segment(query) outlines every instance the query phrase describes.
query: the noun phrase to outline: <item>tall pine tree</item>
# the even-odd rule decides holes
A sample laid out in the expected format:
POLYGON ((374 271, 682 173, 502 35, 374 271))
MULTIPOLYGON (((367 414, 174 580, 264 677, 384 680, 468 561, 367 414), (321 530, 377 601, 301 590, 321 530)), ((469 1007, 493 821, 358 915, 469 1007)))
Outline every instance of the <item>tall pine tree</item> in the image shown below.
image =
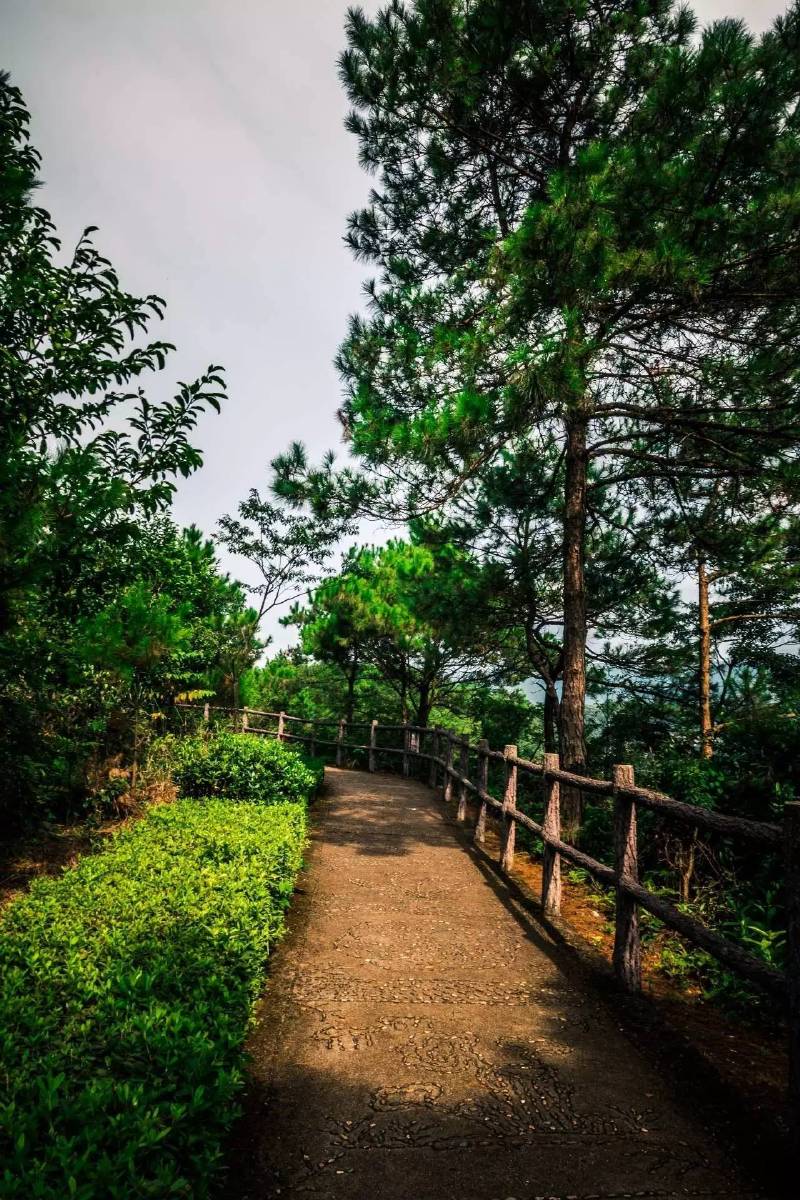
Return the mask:
POLYGON ((586 582, 588 488, 620 488, 643 473, 686 481, 728 477, 746 441, 766 458, 792 455, 798 427, 797 375, 800 358, 798 311, 798 22, 796 9, 758 42, 737 22, 718 22, 692 43, 693 20, 687 11, 659 1, 578 6, 543 0, 419 3, 390 5, 373 20, 352 11, 341 72, 355 109, 349 125, 360 141, 362 161, 379 175, 369 206, 351 219, 349 239, 354 252, 382 270, 368 286, 372 312, 354 321, 338 360, 348 388, 342 417, 352 445, 368 464, 406 481, 410 512, 444 503, 514 436, 535 430, 558 446, 564 464, 560 511, 564 637, 561 742, 567 768, 583 770, 588 608, 586 582))

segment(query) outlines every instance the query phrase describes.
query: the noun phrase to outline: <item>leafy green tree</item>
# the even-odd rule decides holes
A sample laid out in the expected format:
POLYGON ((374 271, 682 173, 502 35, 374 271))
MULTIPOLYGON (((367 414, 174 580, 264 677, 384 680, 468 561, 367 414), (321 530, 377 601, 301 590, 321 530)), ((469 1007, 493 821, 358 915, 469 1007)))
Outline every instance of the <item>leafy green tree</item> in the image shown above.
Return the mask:
POLYGON ((140 528, 135 542, 131 542, 122 556, 115 556, 113 563, 121 579, 136 577, 146 582, 154 597, 163 597, 171 610, 182 614, 183 635, 169 657, 163 705, 167 706, 184 693, 202 691, 212 695, 218 692, 236 701, 240 676, 256 659, 261 649, 255 630, 255 613, 247 608, 243 588, 220 571, 214 544, 193 526, 180 532, 168 518, 162 517, 150 521, 140 528))
POLYGON ((164 302, 154 294, 140 299, 122 290, 112 265, 93 247, 91 227, 85 230, 65 264, 61 259, 61 245, 49 214, 31 202, 38 182, 39 156, 28 140, 28 115, 20 93, 4 74, 0 79, 0 321, 3 348, 0 373, 0 630, 7 630, 14 621, 14 601, 47 570, 47 521, 62 486, 76 486, 89 475, 107 480, 99 512, 83 515, 87 538, 93 534, 91 515, 102 521, 112 495, 115 512, 164 508, 175 489, 174 476, 191 474, 201 463, 200 454, 188 439, 201 412, 209 406, 218 410, 224 393, 220 368, 212 366, 192 384, 181 384, 175 399, 149 400, 138 381, 150 372, 162 369, 172 345, 162 341, 139 344, 153 320, 163 317, 164 302))
POLYGON ((240 708, 240 684, 242 676, 257 660, 265 644, 257 638, 259 615, 252 607, 219 616, 209 632, 214 664, 222 668, 225 686, 230 688, 232 704, 235 709, 240 708))
POLYGON ((294 624, 300 626, 302 650, 318 662, 331 664, 341 671, 346 685, 346 692, 342 714, 349 723, 353 720, 359 669, 369 660, 370 652, 371 630, 342 586, 340 579, 326 580, 315 592, 307 609, 296 606, 284 620, 286 624, 294 624))
POLYGON ((493 749, 500 749, 507 744, 515 744, 523 757, 540 758, 544 749, 542 711, 520 688, 476 683, 464 685, 453 690, 449 697, 445 708, 436 709, 433 715, 434 723, 449 728, 458 728, 473 744, 484 737, 493 749))
POLYGON ((275 459, 271 465, 274 500, 267 500, 254 488, 238 507, 237 516, 226 515, 220 519, 218 539, 231 554, 245 559, 255 567, 261 580, 250 589, 259 597, 258 621, 277 607, 298 601, 317 580, 334 547, 344 535, 352 531, 351 507, 317 504, 311 513, 290 487, 281 488, 281 481, 306 472, 308 467, 304 447, 299 443, 293 443, 285 454, 275 459))
POLYGON ((127 588, 104 609, 87 620, 79 631, 77 648, 80 664, 88 663, 98 669, 93 681, 100 694, 110 684, 112 692, 111 705, 123 718, 130 731, 131 791, 136 790, 140 748, 150 722, 163 714, 158 711, 164 699, 165 683, 163 676, 170 657, 186 637, 185 610, 176 610, 168 597, 155 595, 145 581, 138 581, 127 588))
MULTIPOLYGON (((244 673, 241 682, 242 699, 246 706, 270 712, 284 711, 298 717, 336 720, 344 713, 344 679, 339 669, 327 663, 308 659, 297 646, 278 652, 244 673)), ((363 719, 372 719, 372 713, 363 719)))
MULTIPOLYGON (((219 408, 225 392, 220 368, 212 366, 195 382, 178 384, 174 398, 152 400, 144 390, 149 374, 164 367, 171 345, 148 338, 149 326, 163 315, 164 303, 156 296, 136 297, 123 289, 111 264, 95 249, 92 227, 84 231, 73 251, 64 256, 51 216, 35 203, 40 161, 29 139, 27 110, 18 89, 0 75, 0 637, 0 685, 5 717, 0 738, 0 776, 3 810, 16 823, 28 812, 59 811, 85 790, 85 765, 104 738, 104 722, 110 712, 97 688, 97 672, 123 690, 141 678, 147 662, 146 617, 153 620, 151 651, 159 644, 158 615, 170 624, 181 605, 163 600, 153 584, 147 601, 137 552, 143 552, 147 522, 169 506, 177 477, 191 474, 202 460, 190 438, 202 411, 219 408), (83 632, 91 628, 99 637, 107 652, 116 643, 123 657, 115 668, 105 658, 102 670, 83 632), (122 636, 126 603, 136 635, 129 645, 122 636)), ((174 653, 183 654, 189 643, 180 637, 174 653)))

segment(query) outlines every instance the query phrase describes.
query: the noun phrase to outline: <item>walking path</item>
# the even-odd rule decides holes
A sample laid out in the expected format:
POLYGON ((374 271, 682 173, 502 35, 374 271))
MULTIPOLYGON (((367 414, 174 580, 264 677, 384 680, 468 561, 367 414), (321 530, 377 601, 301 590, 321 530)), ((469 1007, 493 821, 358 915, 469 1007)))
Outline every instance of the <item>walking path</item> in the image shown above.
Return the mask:
POLYGON ((395 778, 329 769, 327 795, 320 801, 311 861, 290 913, 290 933, 273 959, 262 1019, 251 1038, 252 1072, 245 1114, 232 1147, 226 1195, 230 1200, 323 1197, 329 1200, 582 1200, 722 1198, 756 1200, 756 1194, 731 1174, 723 1155, 616 1025, 606 1005, 566 972, 556 943, 533 921, 521 922, 503 899, 504 888, 463 844, 441 801, 427 787, 395 778))

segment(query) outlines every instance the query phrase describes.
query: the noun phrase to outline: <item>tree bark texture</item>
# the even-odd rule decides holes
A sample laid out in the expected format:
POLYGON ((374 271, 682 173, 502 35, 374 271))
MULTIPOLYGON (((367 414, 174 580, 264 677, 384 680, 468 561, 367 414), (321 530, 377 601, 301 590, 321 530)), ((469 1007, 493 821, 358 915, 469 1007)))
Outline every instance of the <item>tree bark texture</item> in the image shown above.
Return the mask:
POLYGON ((355 688, 358 670, 358 661, 355 657, 349 667, 347 678, 347 690, 345 710, 345 718, 348 724, 352 723, 354 714, 355 688))
POLYGON ((699 708, 701 743, 701 754, 704 759, 713 757, 713 727, 711 707, 711 631, 709 609, 709 581, 705 562, 699 557, 698 566, 699 675, 699 708))
POLYGON ((555 688, 546 687, 544 701, 543 727, 544 741, 544 749, 546 753, 558 753, 558 728, 559 702, 555 688))
POLYGON ((427 681, 423 681, 420 686, 418 704, 415 723, 421 727, 426 728, 430 717, 431 704, 430 703, 430 683, 427 681))
MULTIPOLYGON (((583 411, 570 413, 567 424, 563 558, 564 660, 563 683, 560 711, 560 750, 563 769, 580 775, 585 771, 584 719, 585 715, 587 611, 584 571, 587 491, 587 417, 583 411)), ((561 791, 561 815, 563 832, 568 840, 580 826, 582 813, 582 797, 579 789, 563 787, 561 791)))

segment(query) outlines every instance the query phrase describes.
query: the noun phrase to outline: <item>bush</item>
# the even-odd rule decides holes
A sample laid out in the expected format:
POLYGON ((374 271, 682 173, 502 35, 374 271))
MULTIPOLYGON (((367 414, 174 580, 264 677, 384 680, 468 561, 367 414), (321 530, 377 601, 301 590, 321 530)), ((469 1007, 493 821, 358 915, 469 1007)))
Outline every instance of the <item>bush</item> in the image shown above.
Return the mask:
POLYGON ((322 768, 316 761, 310 762, 284 743, 250 734, 223 733, 206 736, 198 736, 170 739, 173 776, 180 794, 193 797, 215 795, 267 804, 306 799, 322 781, 322 768))
POLYGON ((222 799, 188 800, 151 810, 143 820, 115 837, 112 845, 59 878, 34 881, 29 893, 7 908, 0 932, 0 1180, 0 1196, 46 1200, 129 1200, 134 1197, 206 1197, 219 1159, 223 1137, 233 1118, 242 1077, 242 1043, 268 951, 279 933, 306 837, 303 804, 232 804, 222 799))
POLYGON ((316 792, 321 788, 324 782, 325 759, 319 756, 313 757, 305 755, 301 757, 304 764, 314 777, 315 782, 313 791, 316 792))

